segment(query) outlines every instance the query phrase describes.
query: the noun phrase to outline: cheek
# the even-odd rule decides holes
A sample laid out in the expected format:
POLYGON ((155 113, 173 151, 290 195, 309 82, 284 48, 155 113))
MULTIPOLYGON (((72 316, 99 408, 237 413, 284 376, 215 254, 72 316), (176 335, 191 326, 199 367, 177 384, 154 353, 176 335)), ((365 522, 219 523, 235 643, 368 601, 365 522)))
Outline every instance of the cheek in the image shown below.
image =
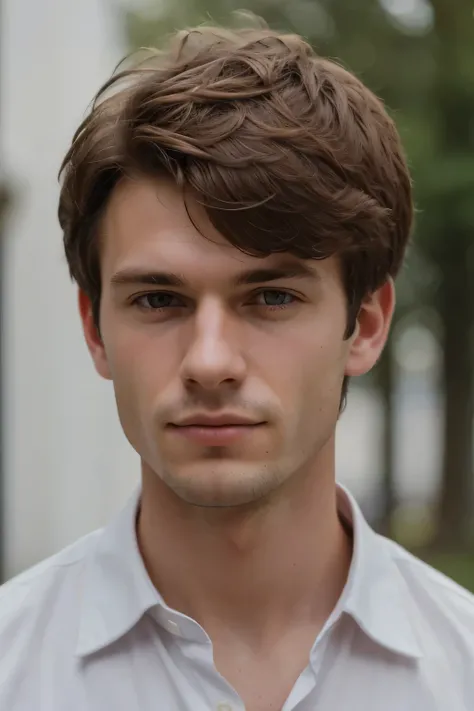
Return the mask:
POLYGON ((282 403, 288 414, 292 409, 294 425, 301 434, 308 429, 313 431, 321 421, 334 422, 339 414, 341 391, 348 345, 339 334, 330 333, 326 330, 321 329, 313 333, 306 331, 304 337, 285 340, 278 348, 273 361, 272 369, 276 387, 280 392, 282 403))
POLYGON ((138 388, 150 388, 153 384, 158 385, 160 381, 169 381, 173 363, 173 349, 171 341, 162 338, 158 339, 152 328, 144 329, 123 326, 115 329, 111 329, 104 339, 109 364, 114 380, 128 381, 138 388))
MULTIPOLYGON (((176 379, 176 359, 171 341, 157 337, 153 329, 141 330, 123 326, 110 330, 104 336, 104 342, 121 422, 127 436, 151 420, 158 401, 162 399, 164 393, 176 379)), ((135 431, 135 438, 140 434, 135 431)))

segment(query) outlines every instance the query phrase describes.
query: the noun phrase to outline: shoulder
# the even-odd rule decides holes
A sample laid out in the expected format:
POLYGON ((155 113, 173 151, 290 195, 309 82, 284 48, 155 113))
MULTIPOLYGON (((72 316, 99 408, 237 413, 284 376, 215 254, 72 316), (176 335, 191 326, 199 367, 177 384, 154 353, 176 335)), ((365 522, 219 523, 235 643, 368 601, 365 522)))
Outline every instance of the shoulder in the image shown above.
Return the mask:
POLYGON ((412 614, 415 627, 417 627, 420 639, 432 642, 435 634, 438 642, 444 641, 447 647, 453 647, 453 654, 461 653, 468 655, 470 663, 474 664, 474 595, 446 576, 393 542, 389 542, 388 545, 391 556, 404 582, 406 594, 412 614))
POLYGON ((60 630, 63 647, 56 644, 58 656, 73 642, 77 633, 74 627, 79 603, 81 582, 85 565, 90 553, 95 547, 100 531, 96 531, 84 537, 65 549, 15 577, 0 587, 0 707, 5 709, 7 700, 12 704, 9 708, 16 708, 13 702, 18 696, 20 689, 25 692, 25 685, 20 681, 31 678, 40 658, 48 647, 48 636, 60 630))
POLYGON ((6 622, 18 612, 24 612, 24 606, 33 603, 33 609, 38 607, 43 602, 58 593, 65 582, 72 576, 76 575, 79 569, 90 552, 94 547, 100 531, 93 531, 61 551, 28 569, 0 586, 0 635, 6 622))

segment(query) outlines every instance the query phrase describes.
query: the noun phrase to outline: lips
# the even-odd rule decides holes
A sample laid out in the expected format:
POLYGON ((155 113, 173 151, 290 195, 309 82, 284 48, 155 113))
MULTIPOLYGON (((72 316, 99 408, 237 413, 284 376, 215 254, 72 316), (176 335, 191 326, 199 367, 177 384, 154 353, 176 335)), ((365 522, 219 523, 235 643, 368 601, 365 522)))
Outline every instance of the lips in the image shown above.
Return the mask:
POLYGON ((267 423, 228 413, 217 416, 201 415, 196 415, 185 418, 175 423, 170 423, 169 430, 175 435, 204 446, 228 446, 235 443, 252 434, 267 423))
POLYGON ((246 417, 228 413, 221 413, 223 414, 213 416, 204 414, 193 415, 182 419, 177 422, 169 423, 175 427, 227 427, 252 426, 264 424, 260 421, 246 417))

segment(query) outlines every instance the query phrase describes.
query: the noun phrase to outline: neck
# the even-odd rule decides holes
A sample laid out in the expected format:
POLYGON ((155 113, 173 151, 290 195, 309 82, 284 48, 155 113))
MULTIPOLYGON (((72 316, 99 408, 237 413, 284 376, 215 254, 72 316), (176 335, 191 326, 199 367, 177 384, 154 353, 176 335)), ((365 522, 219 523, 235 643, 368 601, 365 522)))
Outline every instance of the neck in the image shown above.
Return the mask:
POLYGON ((270 502, 257 508, 207 509, 190 506, 179 499, 161 481, 155 473, 143 466, 143 488, 138 530, 140 548, 151 579, 168 605, 193 618, 213 637, 213 630, 221 630, 224 625, 228 631, 258 647, 270 644, 291 627, 310 624, 316 630, 320 629, 336 604, 345 583, 351 556, 350 543, 337 515, 333 444, 331 451, 305 472, 295 474, 290 485, 270 502))

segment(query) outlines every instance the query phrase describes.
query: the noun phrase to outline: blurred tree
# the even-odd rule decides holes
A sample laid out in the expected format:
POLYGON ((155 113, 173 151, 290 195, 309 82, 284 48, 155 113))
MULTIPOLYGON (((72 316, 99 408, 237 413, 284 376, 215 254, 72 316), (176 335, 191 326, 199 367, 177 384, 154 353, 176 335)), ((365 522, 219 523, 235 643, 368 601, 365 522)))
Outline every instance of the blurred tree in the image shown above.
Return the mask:
POLYGON ((420 172, 420 200, 425 204, 424 217, 420 225, 425 250, 439 267, 440 283, 436 298, 444 329, 444 389, 445 399, 443 480, 440 501, 440 512, 437 542, 439 547, 458 548, 469 544, 472 497, 472 475, 473 447, 472 443, 474 376, 472 342, 474 307, 472 248, 474 229, 474 36, 473 5, 469 0, 433 0, 434 20, 432 49, 436 72, 427 104, 431 108, 436 144, 431 161, 427 158, 420 172))
MULTIPOLYGON (((429 303, 438 310, 444 330, 444 362, 441 386, 445 395, 443 472, 436 543, 441 547, 465 547, 470 541, 469 519, 472 502, 472 432, 474 391, 471 335, 473 320, 473 271, 471 243, 474 226, 474 67, 473 7, 470 0, 421 0, 358 0, 357 4, 342 0, 293 0, 292 4, 278 0, 253 0, 251 10, 274 27, 298 32, 308 38, 320 53, 338 59, 352 70, 392 107, 412 168, 418 212, 415 241, 425 261, 426 270, 409 267, 402 281, 402 302, 405 309, 412 303, 429 303)), ((232 12, 240 7, 238 0, 183 0, 179 3, 155 3, 150 0, 149 11, 141 16, 130 14, 128 22, 132 47, 154 45, 170 31, 211 19, 219 24, 232 22, 232 12)), ((388 531, 396 496, 393 472, 396 454, 393 439, 395 407, 393 401, 394 375, 392 351, 390 344, 379 366, 377 378, 385 406, 383 529, 388 531)))

